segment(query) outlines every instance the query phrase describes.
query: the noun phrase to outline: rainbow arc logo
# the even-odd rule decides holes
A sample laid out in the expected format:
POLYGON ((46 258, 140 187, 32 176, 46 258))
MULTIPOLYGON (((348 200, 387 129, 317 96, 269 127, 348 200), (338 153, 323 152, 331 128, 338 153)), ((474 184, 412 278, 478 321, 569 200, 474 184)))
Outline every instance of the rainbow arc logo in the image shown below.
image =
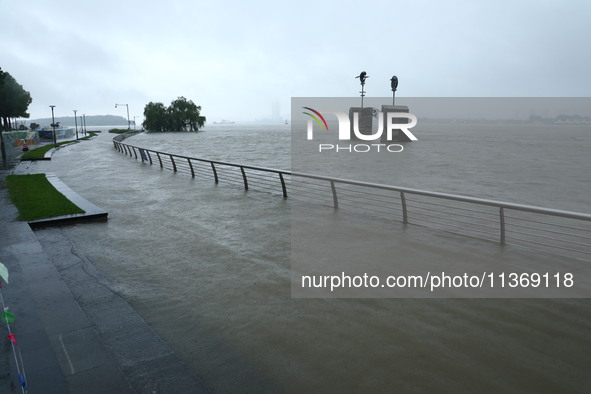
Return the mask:
MULTIPOLYGON (((324 114, 331 114, 337 117, 338 123, 338 140, 351 140, 353 133, 355 139, 366 141, 373 141, 382 139, 388 141, 392 141, 395 129, 403 132, 410 141, 417 141, 417 138, 408 130, 417 124, 417 119, 415 115, 403 112, 387 112, 383 113, 378 111, 376 115, 378 122, 377 130, 371 134, 365 134, 360 132, 359 123, 359 112, 352 112, 352 119, 345 112, 332 110, 330 111, 323 111, 324 114), (393 120, 400 118, 405 120, 396 122, 393 120), (385 134, 383 139, 382 134, 385 134)), ((307 140, 313 140, 313 124, 312 119, 316 122, 319 128, 328 131, 328 125, 326 120, 320 112, 310 107, 301 107, 307 111, 301 112, 311 118, 307 120, 307 140)))
POLYGON ((317 111, 309 107, 301 107, 309 111, 313 112, 313 114, 309 112, 303 112, 303 114, 307 115, 313 119, 314 119, 321 129, 323 128, 327 131, 328 131, 328 127, 327 123, 325 119, 320 112, 317 111))

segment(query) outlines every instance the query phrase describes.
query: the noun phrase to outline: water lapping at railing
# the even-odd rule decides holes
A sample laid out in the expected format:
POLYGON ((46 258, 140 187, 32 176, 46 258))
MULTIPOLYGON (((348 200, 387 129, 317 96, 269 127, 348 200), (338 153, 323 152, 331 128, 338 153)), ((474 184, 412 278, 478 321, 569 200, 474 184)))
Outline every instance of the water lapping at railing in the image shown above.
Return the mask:
POLYGON ((217 183, 235 185, 248 190, 262 191, 301 201, 331 206, 336 209, 367 213, 383 219, 418 225, 501 243, 532 247, 591 261, 591 214, 558 210, 471 197, 372 183, 295 172, 177 155, 139 147, 124 142, 124 134, 113 138, 115 149, 139 161, 178 173, 185 174, 194 178, 207 179, 217 183))

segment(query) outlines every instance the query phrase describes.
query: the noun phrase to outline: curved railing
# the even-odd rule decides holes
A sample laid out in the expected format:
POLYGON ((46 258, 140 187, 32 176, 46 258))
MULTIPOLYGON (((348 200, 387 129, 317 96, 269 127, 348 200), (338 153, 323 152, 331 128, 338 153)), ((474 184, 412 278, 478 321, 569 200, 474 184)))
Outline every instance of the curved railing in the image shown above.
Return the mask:
POLYGON ((246 190, 259 190, 305 201, 319 203, 343 209, 373 213, 380 217, 444 230, 494 241, 503 244, 508 243, 565 252, 574 257, 591 260, 591 215, 587 214, 450 194, 323 176, 179 155, 143 148, 123 142, 126 137, 120 134, 112 140, 116 150, 143 162, 196 178, 210 179, 217 183, 238 184, 246 190))

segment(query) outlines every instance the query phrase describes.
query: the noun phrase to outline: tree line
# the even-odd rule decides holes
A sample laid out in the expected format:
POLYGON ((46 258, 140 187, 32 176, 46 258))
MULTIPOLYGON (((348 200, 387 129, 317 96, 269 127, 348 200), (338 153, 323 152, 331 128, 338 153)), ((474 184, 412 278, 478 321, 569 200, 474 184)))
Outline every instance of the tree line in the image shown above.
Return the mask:
POLYGON ((151 102, 146 105, 144 109, 144 119, 143 126, 146 130, 163 132, 166 131, 197 131, 205 124, 206 118, 200 115, 201 107, 181 96, 175 100, 166 108, 161 102, 151 102))
POLYGON ((30 93, 23 88, 8 72, 4 72, 0 67, 0 129, 13 129, 12 119, 19 118, 29 118, 28 107, 32 100, 30 93))

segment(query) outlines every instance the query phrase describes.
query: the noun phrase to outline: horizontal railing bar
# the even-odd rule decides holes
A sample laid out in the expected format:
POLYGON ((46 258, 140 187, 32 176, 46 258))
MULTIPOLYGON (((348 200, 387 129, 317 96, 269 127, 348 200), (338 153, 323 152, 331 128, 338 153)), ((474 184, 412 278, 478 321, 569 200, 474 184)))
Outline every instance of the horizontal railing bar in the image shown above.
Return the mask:
POLYGON ((292 176, 299 176, 309 178, 336 182, 386 190, 390 190, 418 195, 440 198, 450 200, 474 203, 484 205, 530 212, 540 213, 554 216, 567 217, 582 220, 591 221, 591 214, 586 214, 575 212, 538 207, 529 205, 525 205, 473 197, 445 193, 426 191, 417 189, 378 184, 344 179, 340 178, 333 178, 322 176, 295 172, 291 172, 292 176))
POLYGON ((589 251, 574 249, 564 247, 557 245, 549 245, 546 243, 538 242, 526 239, 515 237, 511 237, 511 239, 524 242, 543 246, 547 247, 550 246, 550 247, 569 251, 589 255, 591 255, 591 251, 589 251))
POLYGON ((316 189, 323 189, 330 190, 331 188, 329 183, 322 184, 310 183, 305 183, 297 181, 292 183, 294 190, 303 189, 307 189, 311 188, 316 189))
POLYGON ((219 183, 232 184, 243 185, 243 181, 241 180, 225 178, 220 178, 219 181, 219 183))
POLYGON ((563 224, 546 222, 534 220, 521 217, 512 216, 506 215, 507 218, 523 222, 527 222, 539 224, 547 226, 557 227, 569 229, 574 230, 587 231, 591 231, 591 228, 584 228, 568 226, 563 224))
POLYGON ((385 200, 397 199, 398 195, 394 193, 390 193, 388 190, 388 194, 380 193, 372 193, 371 191, 357 190, 353 190, 340 187, 339 186, 338 190, 341 195, 342 192, 342 194, 354 196, 361 196, 365 197, 366 196, 379 197, 385 200))
POLYGON ((421 224, 416 222, 418 221, 425 221, 429 223, 433 223, 442 225, 442 226, 455 228, 463 230, 465 230, 464 232, 460 232, 458 233, 466 235, 465 234, 473 232, 477 232, 479 233, 488 235, 492 237, 497 237, 497 233, 490 233, 482 230, 474 229, 466 229, 466 227, 459 226, 447 223, 443 223, 441 222, 428 220, 411 216, 412 221, 409 218, 409 221, 419 225, 421 224))
MULTIPOLYGON (((285 174, 293 174, 289 171, 276 169, 257 166, 246 165, 234 163, 223 161, 206 159, 191 157, 180 155, 172 155, 175 157, 209 163, 224 165, 234 167, 258 170, 268 172, 280 173, 285 174)), ((142 148, 144 150, 169 156, 170 153, 148 149, 142 148)), ((121 144, 131 147, 140 148, 134 145, 126 144, 121 144)))
POLYGON ((309 194, 314 195, 319 195, 324 196, 329 199, 332 200, 332 193, 327 193, 326 191, 322 191, 311 189, 307 191, 305 192, 307 193, 298 193, 297 190, 292 190, 292 197, 296 198, 299 194, 304 196, 309 194))
POLYGON ((223 171, 218 171, 218 175, 222 175, 229 179, 242 179, 240 178, 242 177, 237 174, 231 173, 227 173, 223 171))
MULTIPOLYGON (((464 214, 459 212, 453 212, 441 210, 437 211, 443 213, 450 215, 465 217, 482 221, 498 223, 498 214, 493 216, 494 215, 488 215, 487 217, 481 216, 477 216, 464 214), (493 218, 495 219, 491 219, 491 217, 493 218)), ((411 204, 407 204, 408 207, 422 210, 426 210, 427 209, 423 207, 419 207, 411 204)), ((485 212, 475 211, 473 212, 479 214, 485 212)), ((419 212, 415 210, 414 212, 419 212)))
MULTIPOLYGON (((486 234, 471 234, 464 232, 458 231, 454 229, 442 228, 436 227, 434 228, 448 233, 475 238, 482 240, 489 241, 495 241, 494 237, 498 237, 498 235, 486 234)), ((416 224, 415 222, 415 225, 423 226, 426 227, 430 227, 423 224, 416 224)))
POLYGON ((518 234, 531 236, 533 237, 545 239, 562 243, 566 243, 585 247, 591 248, 591 245, 587 243, 583 243, 574 241, 572 241, 565 239, 552 237, 538 234, 532 234, 514 230, 509 230, 508 232, 512 234, 518 234))
POLYGON ((278 179, 263 178, 255 177, 257 176, 253 177, 249 176, 249 180, 253 180, 261 184, 269 184, 269 185, 273 184, 277 184, 278 179))
POLYGON ((303 189, 298 185, 294 186, 293 186, 292 190, 295 192, 299 191, 303 192, 307 192, 309 190, 319 191, 330 192, 330 187, 328 187, 324 185, 320 187, 317 187, 320 185, 314 185, 309 187, 305 189, 303 189))
POLYGON ((267 175, 255 174, 249 173, 249 179, 255 179, 260 181, 263 182, 267 181, 271 182, 275 182, 277 180, 276 175, 276 174, 271 175, 267 175))
MULTIPOLYGON (((328 195, 328 197, 326 193, 322 193, 310 192, 311 193, 302 194, 300 195, 304 197, 309 196, 317 196, 325 199, 328 201, 332 201, 332 195, 328 195)), ((297 194, 296 193, 295 197, 301 196, 297 194)))
POLYGON ((426 213, 414 212, 411 211, 411 216, 418 215, 426 216, 444 220, 452 222, 466 224, 470 226, 476 226, 484 228, 491 229, 495 230, 498 229, 498 225, 496 226, 490 226, 486 225, 483 223, 472 222, 468 222, 451 218, 426 213))
MULTIPOLYGON (((337 207, 334 194, 336 190, 340 207, 388 214, 390 218, 408 208, 408 221, 413 222, 426 222, 433 225, 460 229, 462 234, 478 232, 493 238, 497 237, 498 233, 490 233, 481 229, 499 230, 498 212, 478 209, 473 205, 494 207, 501 210, 500 227, 505 219, 511 219, 507 223, 509 238, 530 243, 551 246, 545 243, 512 237, 512 233, 586 247, 588 244, 562 239, 571 238, 587 240, 591 238, 585 235, 560 232, 548 228, 562 228, 589 233, 591 229, 578 228, 556 223, 550 223, 519 216, 523 212, 591 222, 591 214, 500 201, 488 199, 359 181, 348 179, 282 170, 259 166, 239 164, 220 160, 212 160, 178 155, 142 148, 114 140, 115 148, 120 152, 131 157, 139 158, 137 151, 144 151, 153 165, 153 153, 158 160, 161 169, 165 169, 199 178, 215 178, 216 183, 221 182, 229 184, 243 185, 246 189, 269 189, 301 201, 312 200, 328 206, 337 207), (454 201, 474 206, 459 206, 460 204, 444 204, 441 200, 454 201), (546 228, 534 228, 526 223, 540 224, 546 228), (389 192, 401 193, 403 201, 396 195, 389 196, 389 192), (535 231, 527 233, 517 230, 521 228, 535 231), (437 199, 440 201, 426 201, 424 197, 437 199), (503 210, 513 212, 514 215, 503 214, 503 210), (563 237, 543 235, 539 234, 556 234, 563 237), (467 218, 472 221, 468 222, 462 218, 467 218)), ((587 253, 562 247, 554 245, 558 248, 583 253, 587 253)))
POLYGON ((342 193, 338 188, 339 196, 342 196, 347 199, 358 201, 365 204, 395 205, 400 207, 399 196, 391 196, 389 197, 370 194, 366 195, 354 195, 346 193, 342 193))
POLYGON ((573 237, 585 239, 591 241, 591 236, 588 236, 570 233, 554 231, 554 230, 538 228, 534 227, 512 223, 511 222, 510 227, 515 227, 529 229, 541 232, 556 234, 573 237))
POLYGON ((339 196, 339 200, 343 199, 343 201, 350 201, 366 205, 384 207, 390 207, 388 206, 396 207, 396 209, 400 209, 400 202, 392 198, 388 200, 382 200, 376 199, 372 197, 366 197, 346 195, 341 193, 337 190, 339 196))
POLYGON ((352 187, 347 187, 351 185, 347 185, 341 184, 340 189, 341 190, 350 193, 369 193, 377 195, 383 195, 381 196, 391 195, 397 197, 397 193, 389 190, 373 189, 369 189, 369 191, 368 192, 367 188, 363 188, 358 186, 352 187))
MULTIPOLYGON (((381 213, 379 214, 387 213, 390 215, 398 215, 400 214, 399 210, 395 210, 385 211, 382 209, 373 208, 364 206, 354 205, 350 205, 344 204, 344 209, 349 209, 354 208, 354 210, 360 210, 374 212, 381 213)), ((341 200, 339 198, 339 207, 343 209, 343 204, 341 204, 341 200)), ((392 216, 388 216, 388 218, 392 218, 392 216)))
POLYGON ((273 184, 273 185, 277 183, 277 179, 261 178, 255 177, 250 177, 249 175, 249 179, 252 179, 257 181, 258 183, 263 184, 269 184, 269 185, 273 184))
MULTIPOLYGON (((223 161, 195 158, 179 155, 174 155, 178 157, 211 163, 235 167, 270 172, 286 174, 293 176, 339 183, 400 192, 418 195, 440 198, 449 200, 466 202, 515 210, 546 214, 554 216, 567 217, 587 221, 591 221, 591 214, 587 214, 562 210, 558 210, 546 208, 480 198, 464 196, 446 193, 426 191, 418 189, 379 184, 318 175, 288 171, 263 167, 237 164, 223 161)), ((169 153, 152 150, 149 151, 166 155, 170 155, 169 153)), ((131 147, 139 147, 132 145, 127 145, 131 147)))
POLYGON ((474 209, 469 208, 465 207, 461 207, 437 203, 413 199, 409 199, 408 202, 424 205, 434 206, 447 208, 460 211, 465 211, 478 213, 489 216, 498 217, 498 212, 491 212, 474 209))
POLYGON ((330 200, 324 199, 315 198, 308 196, 306 197, 300 196, 294 198, 294 200, 300 201, 303 202, 311 202, 324 206, 333 206, 333 202, 331 198, 330 200))

